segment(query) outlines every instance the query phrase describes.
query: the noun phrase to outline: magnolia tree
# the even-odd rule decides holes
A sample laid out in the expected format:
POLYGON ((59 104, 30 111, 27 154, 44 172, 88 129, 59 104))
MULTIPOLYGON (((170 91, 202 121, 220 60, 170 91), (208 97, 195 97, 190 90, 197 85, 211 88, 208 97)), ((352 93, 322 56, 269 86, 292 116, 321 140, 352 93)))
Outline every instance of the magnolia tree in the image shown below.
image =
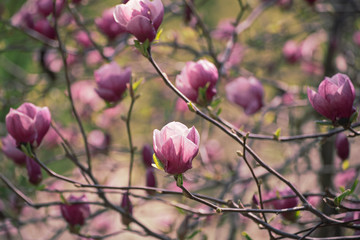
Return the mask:
POLYGON ((0 200, 1 239, 225 239, 360 239, 360 203, 357 186, 360 164, 357 145, 359 134, 357 88, 360 84, 360 17, 360 4, 356 1, 228 0, 224 1, 164 0, 94 1, 90 0, 29 0, 0 2, 1 53, 0 57, 2 140, 0 200))

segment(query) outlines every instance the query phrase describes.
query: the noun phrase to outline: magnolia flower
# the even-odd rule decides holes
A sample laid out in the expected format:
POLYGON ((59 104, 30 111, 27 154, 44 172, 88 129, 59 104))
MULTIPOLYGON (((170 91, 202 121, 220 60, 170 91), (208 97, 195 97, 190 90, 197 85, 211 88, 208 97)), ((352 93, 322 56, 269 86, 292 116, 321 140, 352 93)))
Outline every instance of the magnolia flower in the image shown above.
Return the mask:
POLYGON ((294 41, 290 40, 285 43, 285 44, 282 51, 285 58, 289 63, 296 63, 301 57, 301 49, 297 43, 294 41))
POLYGON ((119 101, 122 97, 127 88, 127 84, 130 82, 131 76, 131 68, 121 69, 120 67, 116 62, 112 62, 104 65, 94 72, 94 76, 98 87, 95 90, 100 97, 106 101, 110 102, 114 102, 119 101))
POLYGON ((191 61, 186 63, 186 66, 182 70, 180 74, 176 78, 176 87, 187 97, 192 101, 202 104, 210 102, 216 93, 216 83, 218 79, 218 73, 217 69, 214 64, 206 60, 200 60, 196 62, 191 61), (205 96, 199 96, 199 92, 200 88, 206 88, 205 96), (206 99, 200 99, 204 97, 206 99))
POLYGON ((51 118, 50 110, 46 107, 41 108, 36 106, 31 103, 24 103, 17 109, 12 109, 12 107, 6 117, 6 127, 9 133, 16 141, 17 145, 23 143, 27 143, 34 144, 34 146, 39 146, 43 138, 47 132, 50 126, 51 118))
POLYGON ((164 126, 160 131, 155 129, 153 133, 153 146, 155 154, 158 159, 162 164, 164 169, 167 173, 176 175, 183 173, 188 170, 192 168, 192 161, 198 153, 200 140, 200 137, 198 132, 194 126, 189 129, 183 124, 179 122, 171 122, 164 126))
POLYGON ((87 202, 87 198, 84 194, 80 197, 76 197, 72 195, 70 195, 70 196, 67 200, 67 204, 64 204, 60 205, 61 214, 68 224, 72 227, 79 225, 81 226, 85 224, 86 219, 90 216, 90 207, 88 203, 85 202, 87 202), (84 202, 82 203, 72 203, 74 202, 84 202))
POLYGON ((140 42, 144 42, 148 39, 150 42, 154 40, 158 29, 163 19, 164 12, 164 8, 161 0, 130 0, 124 4, 120 4, 115 7, 114 16, 115 21, 123 27, 128 32, 134 35, 140 42))
POLYGON ((115 22, 113 14, 114 10, 113 8, 109 9, 108 9, 103 12, 101 17, 95 19, 95 23, 99 30, 111 40, 116 38, 119 35, 127 31, 126 30, 123 26, 122 26, 116 22, 115 22))
POLYGON ((317 93, 309 88, 307 91, 309 100, 314 109, 319 113, 325 117, 331 120, 335 124, 345 125, 349 123, 349 120, 351 116, 355 111, 353 104, 355 97, 355 90, 353 85, 351 81, 348 76, 344 74, 339 73, 330 78, 326 77, 320 84, 317 93))
POLYGON ((263 99, 264 91, 261 82, 254 77, 249 77, 248 79, 243 77, 239 77, 225 86, 226 94, 229 101, 237 104, 244 108, 245 114, 250 115, 256 113, 263 105, 263 99))
POLYGON ((3 153, 9 158, 13 160, 16 164, 20 165, 24 165, 26 162, 26 155, 20 150, 17 147, 15 139, 10 135, 9 134, 5 137, 1 138, 2 148, 3 153))

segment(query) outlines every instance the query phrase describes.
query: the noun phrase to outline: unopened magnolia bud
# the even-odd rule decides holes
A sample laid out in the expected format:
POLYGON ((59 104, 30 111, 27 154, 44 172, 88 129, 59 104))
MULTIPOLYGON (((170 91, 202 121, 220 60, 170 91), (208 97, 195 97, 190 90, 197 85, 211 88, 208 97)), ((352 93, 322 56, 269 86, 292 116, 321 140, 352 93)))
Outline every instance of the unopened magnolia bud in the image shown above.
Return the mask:
MULTIPOLYGON (((149 187, 157 187, 156 178, 155 179, 154 169, 152 168, 147 168, 146 173, 146 186, 149 187)), ((150 195, 154 195, 156 192, 153 190, 147 190, 147 193, 150 195)))
POLYGON ((42 175, 41 168, 37 162, 31 158, 29 157, 27 157, 26 160, 26 165, 28 176, 28 178, 29 182, 35 185, 39 184, 42 180, 42 175))
MULTIPOLYGON (((122 199, 121 204, 120 206, 130 215, 132 215, 133 211, 133 207, 129 197, 129 195, 130 194, 126 193, 124 194, 122 199)), ((127 226, 133 221, 125 215, 122 215, 121 218, 122 223, 127 226)))
POLYGON ((347 159, 348 159, 350 152, 350 145, 347 136, 343 133, 339 133, 336 137, 335 143, 337 155, 341 158, 342 162, 343 161, 347 159))

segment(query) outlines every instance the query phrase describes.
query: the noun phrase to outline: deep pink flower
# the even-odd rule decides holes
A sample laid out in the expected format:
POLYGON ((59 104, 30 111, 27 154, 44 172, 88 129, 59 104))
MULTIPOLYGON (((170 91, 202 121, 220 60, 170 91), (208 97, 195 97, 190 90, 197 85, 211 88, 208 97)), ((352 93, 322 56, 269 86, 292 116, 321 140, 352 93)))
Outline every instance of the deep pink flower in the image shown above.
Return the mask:
POLYGON ((78 31, 75 35, 75 37, 74 37, 77 43, 78 43, 85 48, 88 48, 92 46, 93 45, 88 35, 85 31, 78 31))
MULTIPOLYGON (((37 2, 36 3, 38 12, 44 16, 45 17, 53 13, 53 0, 37 0, 37 2)), ((56 0, 56 16, 59 16, 65 5, 65 1, 63 0, 56 0)))
POLYGON ((178 112, 183 113, 188 112, 189 110, 189 108, 187 104, 183 99, 179 98, 178 98, 176 102, 176 104, 175 108, 178 112))
POLYGON ((7 136, 2 138, 1 140, 2 144, 2 150, 5 155, 11 159, 17 164, 20 165, 24 165, 26 162, 26 156, 22 151, 17 148, 17 145, 15 140, 12 136, 8 134, 7 136))
POLYGON ((176 87, 187 97, 192 101, 201 104, 206 104, 202 101, 210 102, 216 93, 216 83, 218 79, 218 73, 217 69, 214 64, 206 60, 200 60, 196 62, 191 61, 186 63, 180 74, 176 78, 176 87), (199 99, 199 89, 208 86, 205 96, 206 99, 199 99))
POLYGON ((131 0, 124 4, 120 4, 115 7, 114 16, 115 21, 123 27, 128 32, 132 34, 141 42, 143 42, 147 39, 151 42, 155 37, 158 29, 163 19, 164 12, 164 8, 161 0, 131 0))
POLYGON ((298 44, 295 41, 291 40, 290 40, 285 43, 285 44, 282 51, 285 58, 288 62, 292 64, 297 62, 301 57, 301 49, 298 44))
POLYGON ((106 64, 104 65, 94 72, 94 75, 98 88, 95 90, 100 97, 109 102, 114 102, 119 101, 122 97, 127 88, 127 84, 130 82, 131 76, 131 69, 129 68, 121 69, 119 65, 115 62, 111 62, 110 64, 106 64))
MULTIPOLYGON (((266 199, 268 199, 277 198, 277 199, 270 202, 268 204, 272 206, 276 209, 283 209, 296 207, 298 204, 298 199, 299 198, 295 197, 288 198, 288 196, 295 195, 295 193, 289 188, 287 188, 281 191, 271 191, 271 192, 267 194, 266 199)), ((290 221, 292 221, 296 220, 296 212, 286 212, 281 214, 282 217, 290 221)))
POLYGON ((48 20, 45 18, 43 19, 41 19, 35 22, 34 29, 36 31, 50 39, 54 39, 56 38, 56 34, 55 30, 48 20))
POLYGON ((115 38, 119 35, 126 32, 126 29, 121 25, 116 22, 113 15, 114 9, 115 8, 110 8, 112 9, 108 9, 103 12, 101 17, 95 19, 95 23, 99 30, 111 40, 115 38))
MULTIPOLYGON (((154 169, 152 168, 147 168, 146 173, 146 186, 149 187, 157 187, 157 184, 154 172, 154 169)), ((147 192, 150 196, 151 195, 155 194, 155 191, 151 190, 147 190, 147 192)))
POLYGON ((146 168, 150 168, 152 167, 153 159, 153 150, 149 144, 145 144, 143 147, 142 152, 142 156, 143 162, 146 168))
MULTIPOLYGON (((120 205, 125 211, 126 212, 130 215, 134 214, 133 213, 133 206, 130 200, 129 195, 126 191, 126 193, 122 195, 124 196, 122 198, 121 205, 120 205)), ((131 223, 132 220, 125 215, 122 215, 121 218, 122 223, 127 226, 131 223)))
POLYGON ((165 172, 176 175, 183 173, 188 170, 192 168, 192 161, 198 153, 199 149, 200 137, 198 132, 194 126, 189 129, 183 124, 179 122, 170 122, 161 129, 161 131, 155 129, 153 133, 153 145, 154 151, 156 155, 159 160, 163 165, 165 172))
POLYGON ((230 38, 235 30, 235 27, 233 23, 232 24, 233 19, 228 19, 221 21, 218 25, 217 29, 215 29, 211 34, 212 37, 219 40, 226 40, 230 38))
POLYGON ((350 145, 347 136, 343 133, 339 133, 336 137, 335 143, 337 155, 344 161, 344 160, 348 159, 350 151, 350 145))
POLYGON ((227 97, 229 101, 239 105, 244 108, 245 114, 250 115, 256 113, 263 105, 264 90, 261 82, 254 77, 245 78, 243 77, 239 77, 226 85, 225 88, 227 97))
POLYGON ((72 195, 70 195, 70 196, 67 200, 67 204, 64 204, 60 205, 60 207, 61 213, 63 217, 70 226, 74 226, 79 225, 81 226, 85 224, 86 219, 90 216, 90 207, 88 203, 85 203, 88 201, 86 196, 84 194, 80 197, 76 197, 72 195), (84 202, 82 203, 72 203, 74 202, 84 202))
POLYGON ((42 174, 40 165, 34 160, 32 158, 26 157, 26 165, 28 176, 28 178, 29 182, 35 185, 39 184, 42 180, 42 174))
POLYGON ((24 143, 30 143, 35 145, 33 146, 39 146, 43 138, 47 132, 50 126, 51 118, 50 110, 46 107, 41 108, 36 106, 31 103, 24 103, 16 110, 11 108, 9 112, 6 117, 6 126, 9 133, 16 141, 17 145, 24 143))
POLYGON ((355 92, 354 87, 351 81, 347 75, 339 73, 330 78, 326 77, 320 84, 317 93, 309 88, 307 91, 309 100, 314 109, 319 113, 325 117, 331 120, 335 123, 341 125, 348 124, 348 120, 355 111, 353 104, 355 97, 355 92))

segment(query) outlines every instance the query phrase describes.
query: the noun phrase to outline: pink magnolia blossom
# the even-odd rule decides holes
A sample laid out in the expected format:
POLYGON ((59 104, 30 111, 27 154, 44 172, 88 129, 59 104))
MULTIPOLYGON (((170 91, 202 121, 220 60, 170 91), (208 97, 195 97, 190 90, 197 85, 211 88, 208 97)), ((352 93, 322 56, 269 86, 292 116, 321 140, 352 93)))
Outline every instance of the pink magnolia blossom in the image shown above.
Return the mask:
POLYGON ((131 0, 124 4, 120 4, 115 7, 114 16, 115 21, 123 27, 128 32, 134 35, 140 42, 145 42, 147 38, 150 42, 154 40, 158 29, 163 19, 164 12, 164 8, 161 0, 131 0))
POLYGON ((94 72, 95 79, 98 87, 95 90, 100 97, 106 101, 111 102, 115 102, 120 100, 127 89, 127 85, 130 81, 131 77, 131 69, 129 68, 121 69, 119 65, 115 62, 111 62, 110 64, 106 64, 104 65, 94 72))
POLYGON ((347 136, 343 133, 338 133, 336 137, 335 143, 337 155, 344 161, 344 160, 348 159, 350 152, 350 145, 347 136))
MULTIPOLYGON (((38 12, 45 17, 53 13, 53 0, 37 0, 37 2, 36 3, 38 12)), ((56 16, 60 16, 61 12, 63 9, 65 5, 65 1, 63 0, 56 0, 56 16)))
POLYGON ((78 43, 85 48, 88 48, 92 46, 93 45, 88 35, 85 31, 78 31, 75 35, 75 37, 74 37, 77 43, 78 43))
POLYGON ((245 78, 243 77, 239 77, 225 86, 226 94, 229 101, 239 105, 244 108, 245 114, 250 115, 256 113, 263 105, 264 90, 261 82, 254 77, 245 78))
POLYGON ((179 122, 170 122, 161 129, 161 131, 155 129, 153 133, 153 145, 154 151, 157 157, 162 164, 166 173, 177 175, 183 173, 188 170, 192 168, 192 161, 198 153, 199 149, 200 137, 198 132, 194 126, 189 129, 183 124, 179 122))
POLYGON ((218 80, 218 73, 217 69, 214 64, 206 60, 200 60, 196 62, 191 61, 186 63, 186 66, 182 70, 180 74, 176 78, 176 87, 187 97, 192 101, 202 104, 206 104, 202 101, 210 102, 216 93, 216 83, 218 80), (200 99, 199 92, 200 88, 204 88, 207 87, 205 95, 205 99, 200 99))
POLYGON ((107 153, 109 149, 111 140, 110 135, 103 132, 104 131, 98 130, 93 130, 88 134, 87 139, 90 149, 93 153, 107 153))
POLYGON ((90 207, 88 203, 85 203, 88 201, 86 196, 84 194, 80 197, 76 197, 72 195, 70 195, 70 196, 67 200, 67 204, 64 204, 60 205, 61 214, 68 224, 73 227, 73 226, 80 225, 80 226, 84 225, 86 220, 90 215, 90 207), (81 203, 73 203, 75 202, 83 202, 81 203))
POLYGON ((108 9, 103 12, 101 17, 95 19, 95 23, 99 30, 111 40, 114 39, 121 34, 125 33, 126 29, 121 25, 116 22, 113 15, 114 9, 115 8, 110 8, 112 9, 108 9))
POLYGON ((285 58, 289 63, 296 63, 301 57, 301 49, 298 44, 295 41, 291 40, 290 40, 285 43, 285 44, 282 51, 285 58))
POLYGON ((9 133, 16 141, 17 145, 23 143, 27 143, 34 144, 34 146, 39 146, 43 138, 47 132, 50 126, 51 118, 50 110, 46 107, 41 108, 36 106, 31 103, 24 103, 17 109, 12 109, 12 107, 6 117, 6 126, 9 133))
POLYGON ((355 97, 355 90, 353 85, 351 81, 348 76, 344 74, 339 73, 330 78, 326 77, 320 84, 317 92, 308 88, 307 92, 309 100, 314 109, 323 116, 340 125, 347 124, 350 117, 355 111, 353 104, 355 97))
POLYGON ((48 20, 45 18, 44 18, 36 21, 34 25, 34 30, 38 32, 46 37, 50 39, 54 39, 56 38, 56 34, 55 30, 48 20))
POLYGON ((6 137, 1 138, 2 146, 2 150, 5 155, 9 158, 13 160, 16 164, 20 165, 24 165, 26 162, 26 155, 20 150, 17 147, 16 141, 12 136, 8 134, 6 137))

